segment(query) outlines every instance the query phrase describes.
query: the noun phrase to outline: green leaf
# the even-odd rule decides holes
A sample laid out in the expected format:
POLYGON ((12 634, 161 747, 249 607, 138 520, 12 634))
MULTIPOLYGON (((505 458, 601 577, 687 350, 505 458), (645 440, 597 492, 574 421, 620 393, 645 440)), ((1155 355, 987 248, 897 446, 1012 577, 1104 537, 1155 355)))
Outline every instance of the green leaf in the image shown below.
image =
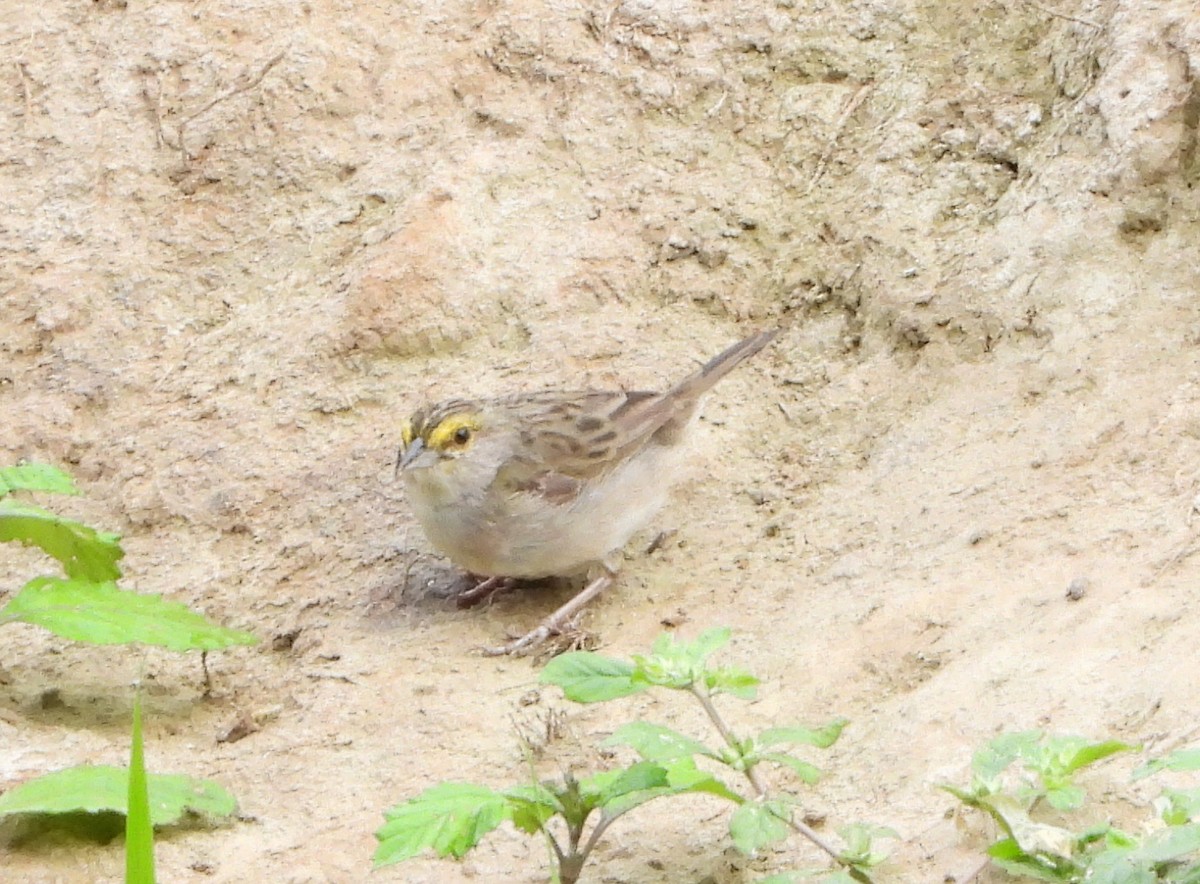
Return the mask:
POLYGON ((669 633, 661 634, 653 643, 651 655, 645 656, 633 655, 636 666, 634 680, 661 687, 676 689, 687 689, 694 683, 703 678, 707 684, 719 683, 723 692, 753 696, 748 680, 753 677, 738 670, 727 670, 722 678, 704 668, 707 657, 728 642, 732 631, 727 628, 718 628, 704 632, 692 642, 681 641, 669 633))
POLYGON ((696 767, 694 759, 688 756, 664 764, 671 789, 675 793, 706 793, 729 800, 739 804, 744 802, 742 796, 729 789, 727 785, 713 775, 696 767))
MULTIPOLYGON (((1084 767, 1092 764, 1102 759, 1121 752, 1137 750, 1139 746, 1115 740, 1107 740, 1095 743, 1087 743, 1082 740, 1083 744, 1073 751, 1068 751, 1061 770, 1068 775, 1084 767)), ((1071 746, 1074 741, 1070 738, 1066 738, 1066 746, 1071 746)))
POLYGON ((563 813, 563 806, 557 795, 551 790, 540 784, 525 784, 511 789, 504 793, 509 803, 511 820, 517 828, 528 834, 540 831, 548 820, 555 815, 563 813))
POLYGON ((476 845, 483 836, 494 829, 510 815, 510 804, 505 796, 486 787, 468 783, 441 783, 428 789, 420 795, 385 812, 386 822, 375 834, 380 843, 373 858, 376 868, 413 857, 430 848, 440 857, 450 856, 460 858, 476 845))
POLYGON ((101 644, 141 643, 165 647, 174 651, 213 650, 230 646, 254 644, 258 641, 252 634, 218 626, 180 603, 164 600, 161 596, 142 594, 121 590, 112 582, 99 583, 43 577, 32 580, 0 612, 0 620, 18 620, 45 628, 56 634, 73 640, 101 644))
POLYGON ((1077 809, 1083 805, 1086 799, 1086 793, 1083 788, 1073 785, 1061 785, 1046 789, 1045 794, 1046 799, 1050 805, 1059 810, 1066 811, 1077 809))
POLYGON ((690 661, 698 665, 703 664, 711 654, 728 643, 733 631, 727 627, 718 627, 702 632, 692 643, 682 643, 679 647, 680 651, 685 654, 690 661))
POLYGON ((868 823, 853 823, 837 829, 847 846, 840 854, 841 860, 861 868, 871 868, 883 862, 890 853, 890 849, 873 849, 875 842, 881 839, 899 839, 899 834, 893 829, 868 823))
POLYGON ((561 688, 568 699, 581 703, 600 702, 638 693, 647 687, 633 680, 634 666, 628 662, 605 657, 591 652, 582 651, 566 653, 552 659, 543 669, 540 678, 541 683, 555 685, 561 688))
POLYGON ((762 732, 756 740, 760 745, 767 746, 785 743, 801 743, 824 749, 830 747, 837 740, 848 723, 847 719, 839 718, 822 727, 814 729, 799 726, 770 728, 762 732))
POLYGON ((711 774, 698 770, 690 756, 661 764, 643 761, 621 770, 603 773, 581 781, 580 786, 585 808, 599 807, 607 818, 614 818, 655 798, 686 793, 701 793, 710 794, 740 803, 744 800, 711 774))
POLYGON ((128 777, 125 854, 126 861, 125 884, 155 884, 154 839, 151 817, 148 783, 144 762, 141 698, 140 692, 134 696, 130 762, 128 777))
POLYGON ((1066 829, 1037 822, 1030 817, 1026 808, 1013 797, 1006 794, 993 794, 980 799, 979 806, 985 809, 1003 823, 1024 852, 1028 854, 1052 854, 1059 857, 1069 857, 1072 853, 1074 834, 1066 829))
POLYGON ((664 726, 638 721, 621 725, 602 745, 626 745, 631 747, 644 759, 650 761, 667 761, 682 757, 689 757, 697 754, 709 757, 716 757, 714 752, 702 743, 664 726))
POLYGON ((769 761, 787 767, 804 783, 811 785, 819 781, 822 773, 818 767, 786 753, 766 753, 757 757, 762 760, 769 761))
POLYGON ((119 535, 97 531, 81 523, 58 516, 38 507, 8 498, 0 499, 0 541, 17 541, 30 546, 36 546, 60 562, 69 577, 97 581, 116 580, 121 573, 116 563, 124 554, 119 544, 119 535))
POLYGON ((975 789, 965 790, 949 784, 939 783, 934 786, 940 790, 949 793, 963 803, 971 807, 980 807, 980 800, 990 794, 986 789, 981 787, 975 789))
POLYGON ((587 806, 609 809, 615 804, 634 793, 666 789, 669 785, 665 768, 658 764, 648 761, 641 761, 626 768, 603 772, 583 779, 579 783, 580 792, 587 806))
MULTIPOLYGON (((41 813, 50 814, 77 812, 126 812, 129 788, 129 772, 125 768, 83 765, 54 772, 21 784, 0 795, 0 815, 41 813)), ((151 775, 147 776, 151 821, 156 827, 177 823, 188 812, 215 818, 227 817, 235 811, 236 803, 233 797, 216 783, 180 775, 151 775)))
POLYGON ((1169 825, 1180 825, 1193 820, 1200 822, 1200 789, 1190 789, 1184 790, 1164 789, 1160 796, 1154 802, 1154 806, 1161 819, 1169 825))
POLYGON ((1136 859, 1156 865, 1177 860, 1190 854, 1200 852, 1200 825, 1193 824, 1168 827, 1149 836, 1141 847, 1132 852, 1136 859))
POLYGON ((1086 881, 1090 884, 1157 884, 1159 878, 1152 868, 1144 863, 1139 863, 1129 852, 1107 851, 1094 856, 1088 866, 1086 881))
POLYGON ((1200 748, 1189 748, 1177 750, 1162 758, 1153 760, 1134 771, 1131 779, 1138 780, 1163 770, 1174 771, 1189 771, 1200 770, 1200 748))
POLYGON ((786 821, 790 811, 783 803, 772 801, 748 801, 741 804, 733 813, 730 820, 730 834, 735 845, 739 850, 748 855, 756 854, 762 848, 786 839, 791 831, 786 821))
POLYGON ((711 693, 726 693, 741 699, 750 700, 754 699, 756 695, 756 688, 760 684, 760 680, 748 672, 738 668, 721 668, 706 672, 706 683, 711 693))
POLYGON ((993 780, 1019 757, 1028 757, 1034 753, 1036 747, 1042 736, 1042 731, 1035 730, 1018 733, 1003 734, 990 741, 973 755, 972 769, 982 780, 989 781, 993 780))
POLYGON ((1076 880, 1075 871, 1052 859, 1028 854, 1012 839, 1003 839, 990 846, 986 851, 995 865, 1016 876, 1023 876, 1049 882, 1072 882, 1076 880))
POLYGON ((0 467, 0 499, 15 491, 43 492, 75 495, 79 493, 71 476, 58 468, 46 464, 29 463, 8 467, 0 467))
POLYGON ((672 788, 666 777, 665 769, 659 765, 648 762, 639 762, 638 765, 647 765, 655 770, 653 780, 634 788, 636 780, 631 779, 619 784, 614 784, 601 795, 597 793, 593 798, 598 802, 595 806, 599 807, 606 818, 615 818, 641 805, 659 797, 675 794, 680 790, 672 788))

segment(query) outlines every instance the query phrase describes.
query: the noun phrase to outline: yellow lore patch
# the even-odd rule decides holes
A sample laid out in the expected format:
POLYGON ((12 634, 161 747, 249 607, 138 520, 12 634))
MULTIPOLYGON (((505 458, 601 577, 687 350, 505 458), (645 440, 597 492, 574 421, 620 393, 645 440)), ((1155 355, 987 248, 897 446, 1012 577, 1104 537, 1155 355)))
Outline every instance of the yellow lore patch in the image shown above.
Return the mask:
POLYGON ((426 443, 429 448, 440 452, 465 449, 470 445, 481 425, 477 417, 471 414, 455 414, 445 418, 426 433, 426 443))

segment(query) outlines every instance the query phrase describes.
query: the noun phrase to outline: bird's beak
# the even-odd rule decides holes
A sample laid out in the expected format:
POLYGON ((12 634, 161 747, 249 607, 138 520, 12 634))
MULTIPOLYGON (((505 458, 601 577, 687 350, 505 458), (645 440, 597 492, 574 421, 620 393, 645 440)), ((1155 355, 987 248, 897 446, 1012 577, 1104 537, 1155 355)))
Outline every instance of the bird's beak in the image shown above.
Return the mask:
POLYGON ((398 475, 400 471, 405 469, 418 457, 425 451, 425 446, 422 438, 418 437, 413 440, 406 448, 402 446, 398 452, 394 475, 398 475))

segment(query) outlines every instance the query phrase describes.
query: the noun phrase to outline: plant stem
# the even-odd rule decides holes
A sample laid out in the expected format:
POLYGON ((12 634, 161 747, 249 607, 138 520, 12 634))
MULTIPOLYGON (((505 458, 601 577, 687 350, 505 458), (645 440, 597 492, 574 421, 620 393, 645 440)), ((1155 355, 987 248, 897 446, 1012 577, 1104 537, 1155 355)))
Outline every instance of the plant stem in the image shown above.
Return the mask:
MULTIPOLYGON (((692 682, 689 689, 700 703, 715 727, 730 748, 740 753, 741 749, 740 742, 718 713, 713 703, 706 684, 702 678, 692 682)), ((788 817, 778 816, 794 831, 803 836, 826 853, 838 864, 845 865, 837 851, 826 842, 809 826, 802 821, 794 820, 788 817)), ((756 765, 747 765, 744 772, 760 801, 765 801, 769 796, 769 790, 756 765)), ((858 870, 850 867, 850 874, 856 878, 858 870)))

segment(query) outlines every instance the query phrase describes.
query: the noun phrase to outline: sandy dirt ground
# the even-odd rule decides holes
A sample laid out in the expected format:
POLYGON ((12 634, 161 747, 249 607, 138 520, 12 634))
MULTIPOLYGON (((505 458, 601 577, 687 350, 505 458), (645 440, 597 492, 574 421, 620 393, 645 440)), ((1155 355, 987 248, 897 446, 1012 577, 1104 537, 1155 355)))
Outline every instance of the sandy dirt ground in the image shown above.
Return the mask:
MULTIPOLYGON (((86 494, 64 509, 125 537, 127 586, 172 597, 263 639, 257 647, 212 655, 208 694, 196 655, 77 646, 21 624, 4 628, 0 658, 0 789, 71 763, 123 763, 134 679, 146 682, 150 766, 216 779, 239 797, 237 822, 169 829, 159 843, 163 882, 545 881, 545 846, 502 827, 460 865, 430 859, 369 871, 382 810, 445 778, 505 786, 529 777, 513 727, 563 726, 539 773, 604 768, 601 740, 634 716, 698 729, 698 712, 668 697, 577 709, 538 683, 536 661, 482 658, 476 649, 531 626, 572 590, 551 585, 464 612, 437 597, 456 572, 428 547, 391 472, 402 418, 427 399, 559 386, 661 387, 752 329, 785 322, 781 339, 713 391, 698 429, 695 468, 653 525, 629 546, 620 582, 585 620, 606 654, 639 653, 669 624, 683 637, 720 624, 736 630, 727 655, 764 679, 758 702, 725 707, 744 730, 845 716, 852 722, 804 802, 828 836, 853 819, 893 826, 902 836, 880 882, 961 881, 977 867, 986 830, 956 822, 937 781, 965 782, 972 751, 1001 730, 1033 728, 1142 742, 1153 753, 1196 742, 1200 668, 1200 17, 1192 0, 763 2, 548 2, 0 1, 0 458, 47 461, 73 470, 86 494)), ((612 828, 585 881, 735 883, 821 859, 800 842, 750 862, 733 852, 715 799, 643 807, 612 828)), ((5 881, 86 882, 120 878, 121 844, 12 820, 0 826, 5 881)), ((1137 826, 1155 789, 1126 779, 1133 760, 1093 774, 1101 815, 1137 826)), ((0 599, 36 572, 38 557, 4 548, 0 599)))

